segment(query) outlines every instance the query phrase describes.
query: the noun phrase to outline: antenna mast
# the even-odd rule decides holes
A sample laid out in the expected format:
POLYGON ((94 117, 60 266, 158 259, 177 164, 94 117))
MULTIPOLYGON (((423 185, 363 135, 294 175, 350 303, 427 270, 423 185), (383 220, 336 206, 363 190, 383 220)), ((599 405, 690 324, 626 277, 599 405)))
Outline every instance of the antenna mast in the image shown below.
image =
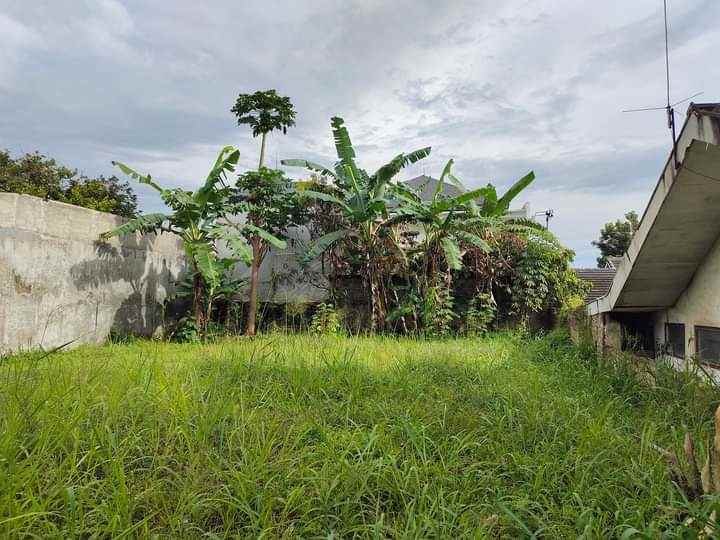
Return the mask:
POLYGON ((674 106, 678 105, 702 94, 703 92, 697 93, 687 98, 672 104, 670 100, 670 81, 669 58, 669 42, 668 37, 669 31, 667 7, 667 0, 663 0, 664 20, 665 55, 666 77, 666 105, 663 107, 651 107, 636 109, 623 110, 622 112, 634 112, 658 110, 664 109, 666 111, 668 128, 670 129, 672 138, 672 153, 675 169, 679 168, 679 163, 677 155, 677 141, 674 114, 674 106))

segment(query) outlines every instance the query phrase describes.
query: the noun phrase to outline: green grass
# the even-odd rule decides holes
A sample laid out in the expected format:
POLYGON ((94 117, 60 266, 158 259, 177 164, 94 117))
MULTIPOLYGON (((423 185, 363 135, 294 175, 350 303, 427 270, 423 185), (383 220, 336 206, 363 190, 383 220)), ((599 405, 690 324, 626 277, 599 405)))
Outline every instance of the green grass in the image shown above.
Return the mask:
POLYGON ((477 340, 424 341, 384 338, 352 338, 272 335, 252 340, 227 341, 209 345, 181 345, 150 342, 82 348, 42 359, 29 355, 7 359, 0 365, 0 536, 5 537, 314 537, 549 537, 616 538, 633 528, 652 537, 679 526, 682 501, 668 480, 663 462, 649 443, 671 446, 682 440, 682 422, 695 432, 706 431, 718 395, 679 376, 667 375, 656 388, 645 388, 623 368, 600 366, 563 341, 499 335, 477 340))

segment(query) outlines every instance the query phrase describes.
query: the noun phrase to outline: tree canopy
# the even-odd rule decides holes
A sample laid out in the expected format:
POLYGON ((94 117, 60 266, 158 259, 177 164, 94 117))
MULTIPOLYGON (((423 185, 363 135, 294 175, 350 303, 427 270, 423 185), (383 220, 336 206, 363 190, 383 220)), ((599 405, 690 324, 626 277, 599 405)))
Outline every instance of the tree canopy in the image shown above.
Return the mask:
POLYGON ((294 126, 296 113, 289 97, 278 95, 274 89, 264 91, 258 91, 252 94, 240 94, 231 110, 237 117, 238 125, 247 124, 252 128, 253 137, 261 136, 261 145, 258 170, 263 168, 266 144, 266 135, 272 131, 281 130, 285 135, 288 127, 294 126))
POLYGON ((597 258, 598 267, 603 267, 607 266, 609 257, 621 257, 627 251, 633 236, 639 225, 639 220, 636 212, 632 211, 625 214, 624 219, 606 223, 601 230, 599 239, 596 241, 592 241, 592 245, 598 248, 601 252, 601 256, 597 258))
POLYGON ((137 197, 129 183, 121 180, 114 176, 92 178, 79 174, 77 170, 71 169, 58 163, 53 159, 37 152, 29 153, 14 159, 8 151, 0 151, 0 191, 32 195, 40 198, 63 202, 99 211, 111 213, 125 217, 133 217, 137 215, 137 197))
POLYGON ((286 133, 288 127, 294 126, 296 113, 289 97, 278 95, 275 89, 257 91, 251 94, 240 94, 231 110, 237 117, 237 121, 239 125, 245 124, 251 126, 254 137, 279 129, 286 133))

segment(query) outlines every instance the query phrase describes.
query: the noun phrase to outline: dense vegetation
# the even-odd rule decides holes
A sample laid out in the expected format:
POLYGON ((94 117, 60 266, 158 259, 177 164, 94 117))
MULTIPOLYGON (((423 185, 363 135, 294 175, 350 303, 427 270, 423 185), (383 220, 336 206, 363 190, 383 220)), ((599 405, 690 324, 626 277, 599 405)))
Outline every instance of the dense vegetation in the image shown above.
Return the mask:
POLYGON ((683 423, 704 441, 718 392, 693 382, 686 374, 658 369, 653 387, 643 385, 625 363, 600 363, 590 354, 567 344, 560 335, 535 339, 512 334, 438 341, 388 337, 356 338, 268 335, 248 340, 178 345, 154 342, 88 347, 43 358, 35 354, 7 359, 0 366, 0 536, 7 537, 244 537, 441 537, 654 538, 681 533, 688 514, 696 518, 688 527, 700 528, 715 500, 687 504, 669 481, 664 461, 652 446, 675 447, 681 444, 683 423))
POLYGON ((335 116, 330 120, 338 160, 329 168, 304 159, 285 159, 283 165, 305 167, 312 175, 309 180, 293 182, 281 171, 264 167, 265 139, 272 131, 286 131, 295 124, 295 111, 290 99, 271 90, 239 95, 231 111, 240 125, 250 125, 253 136, 262 136, 258 170, 239 173, 234 183, 230 177, 239 161, 239 152, 229 145, 221 151, 206 180, 195 192, 161 187, 149 174, 141 174, 122 163, 115 163, 126 175, 157 190, 170 212, 142 215, 105 234, 101 238, 127 234, 173 232, 182 238, 191 270, 177 289, 183 294, 190 293, 190 313, 171 334, 180 339, 204 338, 233 312, 233 331, 237 331, 237 312, 228 306, 248 298, 244 333, 251 336, 256 333, 261 264, 271 248, 285 250, 290 229, 307 226, 313 241, 297 250, 299 264, 307 266, 322 257, 321 279, 331 295, 316 315, 338 321, 338 327, 356 331, 442 336, 460 332, 472 336, 509 323, 525 323, 537 315, 553 316, 581 300, 584 286, 569 268, 574 253, 562 247, 555 237, 534 221, 507 218, 511 201, 536 178, 530 171, 500 196, 492 184, 468 191, 452 173, 453 160, 448 161, 429 198, 397 181, 400 170, 429 156, 429 146, 398 155, 371 174, 357 164, 355 151, 343 119, 335 116), (237 263, 250 265, 249 291, 238 277, 237 263), (454 189, 455 195, 446 194, 446 184, 454 189))
POLYGON ((343 118, 334 117, 331 122, 338 160, 331 169, 304 159, 283 159, 284 165, 305 167, 316 175, 314 181, 302 183, 303 194, 309 201, 310 229, 315 239, 304 254, 306 262, 320 256, 327 257, 332 299, 335 303, 354 311, 361 322, 357 327, 367 327, 372 331, 445 335, 459 330, 468 333, 480 333, 511 320, 526 322, 532 315, 557 313, 582 298, 584 286, 570 269, 573 253, 562 246, 552 234, 534 221, 508 218, 510 203, 536 178, 531 171, 514 184, 501 196, 492 184, 469 191, 452 173, 453 159, 448 162, 428 198, 420 196, 424 186, 416 191, 394 180, 404 167, 427 157, 432 150, 428 147, 399 155, 370 175, 356 163, 356 154, 343 118), (353 281, 360 283, 360 296, 348 297, 353 281), (452 187, 456 195, 447 195, 445 185, 452 187))
POLYGON ((116 176, 92 178, 79 174, 77 170, 70 169, 39 153, 29 153, 14 159, 8 151, 0 151, 0 191, 31 195, 45 199, 58 201, 126 217, 134 217, 137 213, 137 197, 128 183, 119 180, 116 176))

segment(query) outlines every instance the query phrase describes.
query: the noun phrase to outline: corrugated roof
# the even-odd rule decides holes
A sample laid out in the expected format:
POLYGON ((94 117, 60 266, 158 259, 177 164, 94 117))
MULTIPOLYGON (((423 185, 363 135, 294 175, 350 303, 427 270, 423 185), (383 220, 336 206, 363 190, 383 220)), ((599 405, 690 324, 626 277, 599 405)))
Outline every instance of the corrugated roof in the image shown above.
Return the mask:
POLYGON ((616 272, 616 268, 575 268, 574 271, 578 277, 584 281, 591 283, 592 287, 586 296, 585 301, 586 304, 606 295, 610 289, 616 272))

